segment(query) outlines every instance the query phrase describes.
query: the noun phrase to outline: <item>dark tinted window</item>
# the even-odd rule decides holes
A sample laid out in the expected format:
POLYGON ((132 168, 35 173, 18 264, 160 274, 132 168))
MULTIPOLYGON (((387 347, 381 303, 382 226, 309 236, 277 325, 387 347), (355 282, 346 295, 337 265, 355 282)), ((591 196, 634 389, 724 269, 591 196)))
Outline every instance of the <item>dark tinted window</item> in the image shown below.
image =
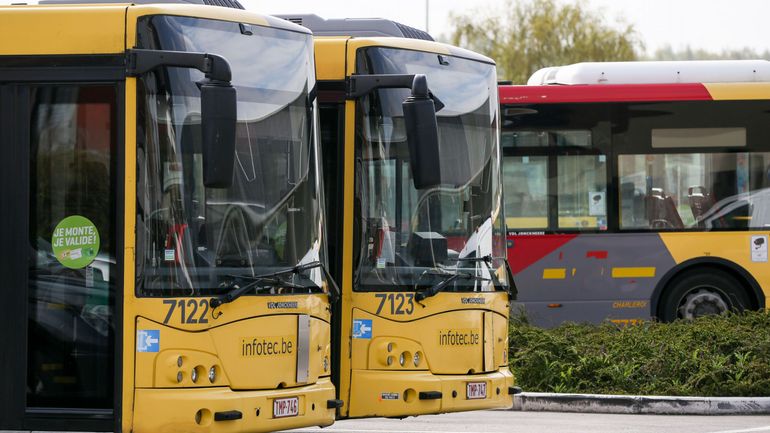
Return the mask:
POLYGON ((115 282, 115 222, 114 172, 116 89, 111 86, 87 86, 62 85, 33 87, 31 96, 30 267, 27 391, 27 406, 110 408, 113 400, 113 359, 114 329, 112 320, 115 282))

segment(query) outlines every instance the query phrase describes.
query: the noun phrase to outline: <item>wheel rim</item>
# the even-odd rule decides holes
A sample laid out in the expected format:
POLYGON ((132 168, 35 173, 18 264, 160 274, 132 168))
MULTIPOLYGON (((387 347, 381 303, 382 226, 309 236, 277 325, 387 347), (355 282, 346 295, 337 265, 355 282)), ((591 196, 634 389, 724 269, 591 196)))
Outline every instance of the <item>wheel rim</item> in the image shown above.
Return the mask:
POLYGON ((692 319, 708 315, 714 315, 723 313, 729 310, 729 305, 719 290, 715 287, 699 287, 689 292, 682 300, 678 309, 679 317, 686 319, 692 319))

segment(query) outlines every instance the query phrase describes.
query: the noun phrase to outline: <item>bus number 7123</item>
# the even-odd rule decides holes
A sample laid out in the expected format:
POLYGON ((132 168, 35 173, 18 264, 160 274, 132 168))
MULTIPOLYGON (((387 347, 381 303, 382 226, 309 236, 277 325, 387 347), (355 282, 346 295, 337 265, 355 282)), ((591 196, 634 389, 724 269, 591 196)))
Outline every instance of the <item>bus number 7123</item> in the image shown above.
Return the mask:
POLYGON ((387 301, 390 307, 390 315, 411 315, 414 311, 414 293, 403 294, 405 293, 392 294, 381 293, 374 296, 380 300, 379 305, 375 314, 379 315, 382 311, 387 301))

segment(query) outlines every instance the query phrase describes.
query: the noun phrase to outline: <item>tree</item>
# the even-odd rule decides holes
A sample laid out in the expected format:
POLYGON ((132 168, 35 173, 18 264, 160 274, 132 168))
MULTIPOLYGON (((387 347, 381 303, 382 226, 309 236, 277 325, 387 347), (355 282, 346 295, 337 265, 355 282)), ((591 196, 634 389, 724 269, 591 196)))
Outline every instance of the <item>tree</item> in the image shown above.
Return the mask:
POLYGON ((720 52, 713 52, 702 49, 694 49, 688 45, 684 49, 676 51, 669 45, 665 45, 655 51, 650 60, 663 60, 667 61, 672 60, 743 60, 770 59, 770 51, 766 50, 761 53, 747 47, 740 49, 724 49, 720 52))
POLYGON ((499 79, 511 80, 517 84, 523 84, 533 72, 544 67, 590 61, 617 61, 638 59, 636 49, 643 48, 632 25, 625 25, 618 29, 606 24, 600 15, 586 9, 580 4, 561 4, 555 0, 524 0, 516 2, 507 0, 503 10, 495 10, 485 13, 479 11, 466 15, 449 14, 454 28, 450 35, 451 43, 489 56, 497 62, 499 79))

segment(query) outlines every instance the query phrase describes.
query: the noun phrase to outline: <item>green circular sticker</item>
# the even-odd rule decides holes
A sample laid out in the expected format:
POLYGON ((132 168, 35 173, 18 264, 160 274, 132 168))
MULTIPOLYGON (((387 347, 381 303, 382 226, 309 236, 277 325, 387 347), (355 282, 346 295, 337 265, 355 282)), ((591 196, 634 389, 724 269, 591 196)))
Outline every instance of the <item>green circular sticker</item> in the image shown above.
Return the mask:
POLYGON ((100 247, 100 239, 98 231, 94 223, 87 218, 78 215, 74 215, 65 218, 58 223, 53 233, 51 242, 53 252, 58 261, 67 268, 76 269, 80 269, 86 267, 95 259, 100 247))

